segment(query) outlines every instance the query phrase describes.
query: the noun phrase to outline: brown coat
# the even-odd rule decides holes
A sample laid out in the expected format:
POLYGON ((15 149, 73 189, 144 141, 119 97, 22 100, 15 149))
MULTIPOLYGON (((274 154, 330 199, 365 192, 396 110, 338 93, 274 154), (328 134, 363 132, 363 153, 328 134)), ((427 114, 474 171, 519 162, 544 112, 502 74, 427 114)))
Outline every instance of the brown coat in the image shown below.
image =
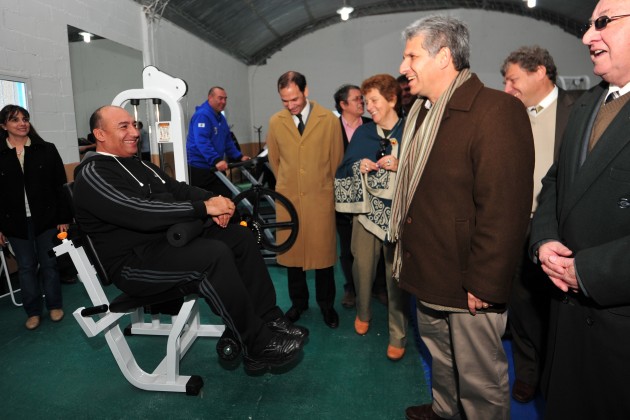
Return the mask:
MULTIPOLYGON (((299 220, 299 233, 295 243, 289 250, 277 256, 278 263, 288 267, 301 267, 306 270, 332 267, 336 261, 336 236, 334 202, 334 176, 343 156, 343 148, 342 135, 339 121, 331 112, 310 100, 311 110, 301 137, 288 110, 282 110, 271 117, 266 142, 269 153, 269 162, 276 178, 276 191, 287 197, 296 208, 299 220)), ((277 207, 277 221, 288 221, 288 216, 282 207, 277 207)), ((278 241, 282 242, 286 236, 287 232, 278 232, 278 241)))
MULTIPOLYGON (((529 219, 533 184, 534 150, 531 126, 525 109, 519 100, 504 93, 484 87, 474 74, 470 79, 455 91, 447 107, 426 167, 412 201, 402 232, 403 261, 400 282, 402 287, 426 302, 449 307, 467 309, 467 290, 483 301, 497 304, 496 309, 501 310, 508 297, 517 262, 520 257, 529 219)), ((424 119, 427 111, 423 109, 418 119, 424 119)), ((407 126, 417 123, 408 121, 407 126)))

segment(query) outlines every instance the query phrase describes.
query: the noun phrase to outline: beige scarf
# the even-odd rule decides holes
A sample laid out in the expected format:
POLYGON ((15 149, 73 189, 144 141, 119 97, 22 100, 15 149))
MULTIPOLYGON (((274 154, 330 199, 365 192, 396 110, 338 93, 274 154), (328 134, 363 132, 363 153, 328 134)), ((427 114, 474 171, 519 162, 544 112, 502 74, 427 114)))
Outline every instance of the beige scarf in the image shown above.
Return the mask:
POLYGON ((441 123, 445 109, 455 90, 471 77, 470 69, 463 69, 433 105, 419 128, 414 135, 414 131, 420 108, 424 105, 424 101, 416 101, 411 110, 403 134, 399 168, 392 206, 392 211, 389 229, 389 240, 396 243, 393 266, 393 278, 399 280, 402 263, 401 246, 400 241, 403 231, 404 220, 424 170, 441 123))

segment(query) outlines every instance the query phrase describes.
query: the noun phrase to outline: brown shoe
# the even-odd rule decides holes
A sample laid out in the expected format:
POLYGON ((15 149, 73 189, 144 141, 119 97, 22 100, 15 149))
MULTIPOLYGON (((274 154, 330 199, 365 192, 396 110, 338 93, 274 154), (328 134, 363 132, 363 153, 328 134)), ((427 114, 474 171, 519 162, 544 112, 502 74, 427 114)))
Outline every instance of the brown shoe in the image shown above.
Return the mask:
POLYGON ((514 383, 512 391, 512 395, 513 399, 519 402, 523 403, 527 403, 533 400, 535 396, 536 392, 536 387, 535 387, 524 382, 517 378, 514 383))
POLYGON ((27 319, 25 326, 28 330, 33 330, 37 328, 40 324, 40 316, 32 316, 27 319))
POLYGON ((435 413, 432 408, 432 403, 424 404, 424 405, 408 407, 405 411, 406 419, 409 420, 439 420, 444 419, 435 413))
POLYGON ((344 295, 341 301, 341 303, 344 308, 350 309, 354 308, 356 303, 355 302, 356 299, 354 293, 353 293, 349 291, 345 291, 344 295))
POLYGON ((62 320, 64 316, 64 313, 62 309, 53 309, 51 310, 50 311, 50 319, 54 322, 58 322, 62 320))

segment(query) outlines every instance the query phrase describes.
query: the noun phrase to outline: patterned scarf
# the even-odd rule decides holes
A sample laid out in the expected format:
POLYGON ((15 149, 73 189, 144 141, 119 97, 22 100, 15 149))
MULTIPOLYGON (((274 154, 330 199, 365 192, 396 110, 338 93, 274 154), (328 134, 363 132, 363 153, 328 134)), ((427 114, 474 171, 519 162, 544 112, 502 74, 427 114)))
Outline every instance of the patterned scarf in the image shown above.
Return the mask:
POLYGON ((402 264, 401 246, 400 241, 403 231, 404 220, 424 170, 441 123, 445 109, 455 90, 471 77, 470 69, 463 69, 433 105, 418 130, 414 133, 417 118, 424 101, 416 101, 412 108, 404 130, 400 155, 400 162, 392 207, 392 211, 389 229, 389 240, 396 243, 393 267, 393 277, 398 281, 402 264))

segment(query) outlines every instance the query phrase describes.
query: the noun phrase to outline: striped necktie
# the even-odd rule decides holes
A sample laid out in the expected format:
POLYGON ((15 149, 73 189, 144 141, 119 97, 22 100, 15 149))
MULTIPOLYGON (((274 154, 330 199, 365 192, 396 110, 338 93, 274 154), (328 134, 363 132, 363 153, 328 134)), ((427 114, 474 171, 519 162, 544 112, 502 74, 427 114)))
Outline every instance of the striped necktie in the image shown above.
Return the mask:
POLYGON ((607 104, 620 97, 619 91, 614 91, 610 93, 609 93, 605 100, 605 104, 607 104))

